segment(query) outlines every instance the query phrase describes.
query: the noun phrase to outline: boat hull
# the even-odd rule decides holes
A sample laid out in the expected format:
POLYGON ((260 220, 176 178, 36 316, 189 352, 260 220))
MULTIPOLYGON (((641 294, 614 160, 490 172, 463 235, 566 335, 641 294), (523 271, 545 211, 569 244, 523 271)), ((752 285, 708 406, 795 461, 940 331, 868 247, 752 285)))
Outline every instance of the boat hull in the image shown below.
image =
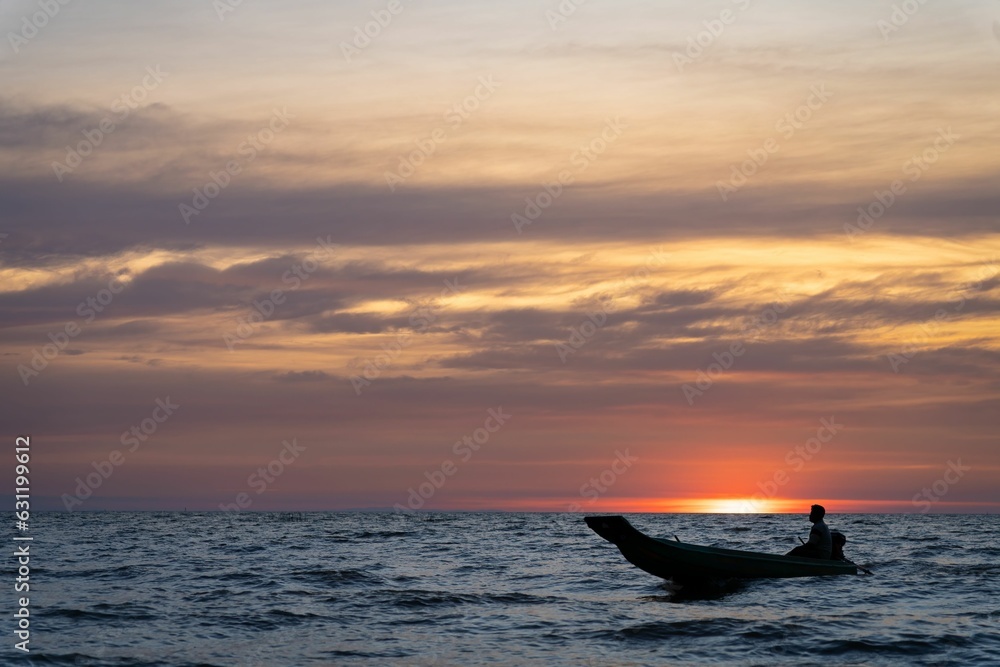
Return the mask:
POLYGON ((857 574, 857 567, 848 562, 787 556, 701 546, 649 537, 632 526, 623 516, 595 516, 585 518, 587 525, 602 537, 616 545, 629 562, 646 572, 665 579, 764 578, 782 578, 857 574))

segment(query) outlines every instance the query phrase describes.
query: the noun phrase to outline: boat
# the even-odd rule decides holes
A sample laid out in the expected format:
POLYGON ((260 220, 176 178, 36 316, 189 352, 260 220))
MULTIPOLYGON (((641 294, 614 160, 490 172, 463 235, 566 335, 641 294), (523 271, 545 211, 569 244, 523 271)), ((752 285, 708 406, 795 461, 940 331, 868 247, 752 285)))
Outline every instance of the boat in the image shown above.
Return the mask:
POLYGON ((616 545, 626 560, 645 572, 663 578, 677 581, 740 578, 782 578, 858 574, 858 567, 849 561, 827 560, 762 553, 688 544, 675 537, 673 541, 649 537, 635 528, 623 516, 589 516, 584 518, 588 526, 603 538, 616 545))

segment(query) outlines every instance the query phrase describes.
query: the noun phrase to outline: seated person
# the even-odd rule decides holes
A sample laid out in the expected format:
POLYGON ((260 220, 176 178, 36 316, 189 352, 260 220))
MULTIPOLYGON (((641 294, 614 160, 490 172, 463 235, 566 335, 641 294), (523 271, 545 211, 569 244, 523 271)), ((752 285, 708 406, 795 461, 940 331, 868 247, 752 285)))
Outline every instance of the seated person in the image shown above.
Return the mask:
POLYGON ((831 531, 832 543, 832 550, 831 559, 840 561, 851 562, 844 556, 843 548, 846 543, 846 536, 837 531, 831 531))
POLYGON ((795 548, 786 555, 792 556, 823 559, 830 559, 833 552, 831 532, 823 520, 826 509, 819 505, 812 505, 809 520, 813 523, 808 542, 795 548))

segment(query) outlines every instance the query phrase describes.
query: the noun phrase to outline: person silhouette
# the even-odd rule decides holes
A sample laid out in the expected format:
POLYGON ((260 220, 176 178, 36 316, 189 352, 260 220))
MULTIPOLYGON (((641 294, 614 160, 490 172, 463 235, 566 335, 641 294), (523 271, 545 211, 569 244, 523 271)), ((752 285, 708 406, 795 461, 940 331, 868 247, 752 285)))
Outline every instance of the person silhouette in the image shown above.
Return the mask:
POLYGON ((829 529, 823 520, 825 513, 824 506, 813 504, 811 508, 809 519, 813 524, 810 533, 808 542, 795 548, 786 555, 791 556, 824 559, 830 559, 832 555, 832 537, 829 529))
POLYGON ((843 549, 847 541, 845 535, 837 531, 831 531, 832 543, 832 550, 831 559, 840 561, 849 562, 844 553, 843 549))

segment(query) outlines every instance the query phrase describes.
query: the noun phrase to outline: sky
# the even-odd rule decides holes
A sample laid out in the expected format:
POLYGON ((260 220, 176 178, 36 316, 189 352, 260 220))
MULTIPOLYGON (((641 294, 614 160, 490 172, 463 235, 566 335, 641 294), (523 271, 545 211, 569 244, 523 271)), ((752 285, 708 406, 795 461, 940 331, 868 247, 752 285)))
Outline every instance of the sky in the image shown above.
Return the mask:
POLYGON ((0 417, 7 439, 31 435, 32 500, 38 510, 334 510, 366 508, 599 512, 803 512, 819 501, 831 512, 997 512, 1000 508, 1000 342, 1000 164, 994 139, 1000 134, 1000 4, 991 1, 794 3, 786 0, 672 2, 379 0, 362 2, 13 0, 0 6, 0 417))

